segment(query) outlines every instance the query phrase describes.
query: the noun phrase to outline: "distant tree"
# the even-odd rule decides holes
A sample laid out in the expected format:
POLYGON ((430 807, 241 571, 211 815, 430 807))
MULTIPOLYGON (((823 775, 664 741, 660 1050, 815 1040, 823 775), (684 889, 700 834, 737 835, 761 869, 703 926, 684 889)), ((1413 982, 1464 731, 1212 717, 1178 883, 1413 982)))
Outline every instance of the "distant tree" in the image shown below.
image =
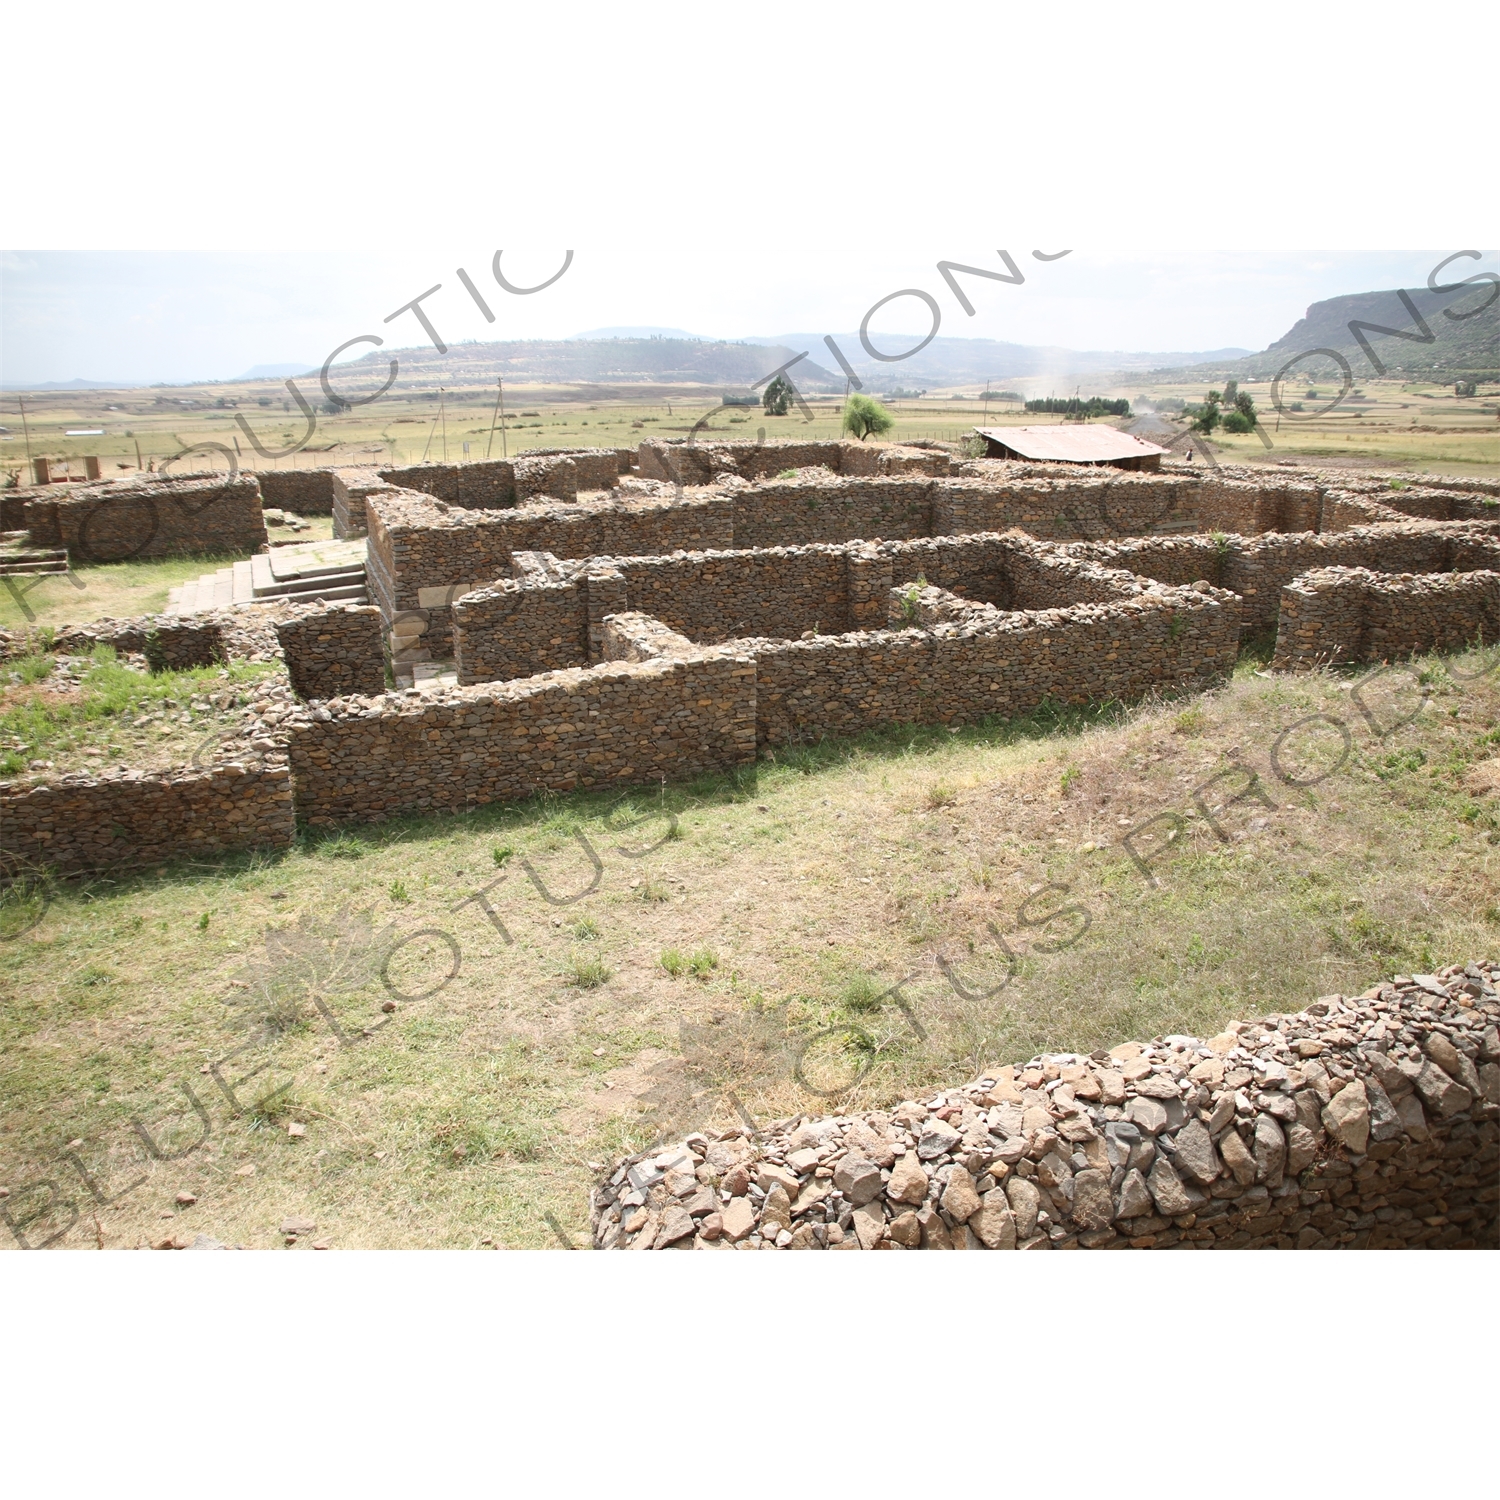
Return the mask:
POLYGON ((777 375, 767 386, 762 397, 762 405, 768 415, 779 416, 787 414, 795 392, 791 382, 781 375, 777 375))
POLYGON ((1237 405, 1238 389, 1237 380, 1231 379, 1227 383, 1222 395, 1222 403, 1225 408, 1231 408, 1237 405))
POLYGON ((1219 404, 1222 394, 1218 391, 1210 391, 1204 403, 1200 406, 1186 408, 1186 413, 1192 417, 1192 429, 1206 435, 1211 433, 1221 424, 1221 414, 1219 404))
POLYGON ((848 398, 843 414, 842 429, 862 441, 869 435, 882 436, 894 427, 894 417, 877 401, 861 394, 854 394, 848 398))
MULTIPOLYGON (((1223 418, 1224 429, 1228 432, 1242 434, 1252 432, 1256 427, 1257 415, 1253 398, 1249 393, 1237 392, 1233 399, 1233 408, 1223 418)), ((1225 393, 1227 398, 1235 383, 1231 382, 1225 393)))

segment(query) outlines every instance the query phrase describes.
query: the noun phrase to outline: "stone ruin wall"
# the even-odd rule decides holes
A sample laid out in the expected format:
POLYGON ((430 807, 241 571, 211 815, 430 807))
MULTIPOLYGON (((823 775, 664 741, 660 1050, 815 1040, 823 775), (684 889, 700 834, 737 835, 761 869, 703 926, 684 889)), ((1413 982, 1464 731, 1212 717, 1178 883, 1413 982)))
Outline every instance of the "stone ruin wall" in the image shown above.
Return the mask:
MULTIPOLYGON (((537 784, 578 785, 738 765, 742 740, 773 743, 897 722, 951 722, 1028 712, 1045 698, 1133 697, 1157 687, 1205 687, 1232 669, 1236 635, 1273 622, 1282 589, 1312 566, 1355 566, 1386 573, 1489 569, 1500 563, 1496 526, 1409 521, 1324 535, 1162 536, 1046 547, 1023 536, 954 535, 720 551, 741 526, 751 535, 796 532, 804 515, 837 510, 833 534, 923 514, 951 526, 1040 503, 1042 512, 1090 506, 1109 524, 1133 504, 1171 516, 1201 506, 1201 483, 1194 476, 1044 477, 1045 501, 987 479, 871 478, 777 481, 757 494, 742 482, 706 494, 516 507, 504 513, 457 510, 429 494, 398 489, 372 470, 342 469, 330 476, 334 507, 363 505, 373 523, 371 579, 385 619, 405 613, 404 629, 453 638, 464 681, 502 680, 510 719, 494 732, 530 740, 535 709, 560 758, 514 774, 469 768, 444 774, 470 800, 529 793, 537 784), (610 722, 554 733, 552 699, 511 695, 565 677, 600 692, 599 663, 646 664, 646 640, 668 641, 675 671, 718 657, 704 643, 723 642, 742 664, 739 741, 701 737, 699 750, 611 755, 595 742, 617 731, 610 722), (926 585, 924 629, 899 629, 902 593, 926 585), (627 650, 617 620, 637 617, 627 650)), ((383 663, 374 642, 375 611, 354 609, 332 663, 318 664, 317 625, 283 626, 290 663, 327 722, 367 721, 383 663)), ((440 785, 432 796, 383 749, 358 766, 362 728, 340 755, 340 776, 308 781, 312 816, 379 816, 455 803, 440 785), (380 791, 361 801, 356 782, 372 776, 380 791)), ((116 622, 120 649, 144 649, 152 636, 164 665, 193 665, 226 653, 223 621, 116 622)), ((664 712, 659 681, 610 678, 602 708, 629 728, 664 712)), ((395 711, 402 725, 436 713, 435 734, 455 710, 450 692, 395 711)), ((1288 520, 1285 495, 1262 496, 1254 524, 1288 520)), ((422 729, 413 731, 413 766, 434 766, 422 729)), ((203 477, 161 486, 196 498, 204 493, 203 477)), ((493 752, 475 747, 470 756, 489 765, 493 752)), ((1441 597, 1470 599, 1463 585, 1441 597)))
POLYGON ((1481 639, 1490 644, 1500 638, 1500 572, 1487 570, 1460 573, 1400 574, 1381 573, 1362 568, 1331 567, 1304 572, 1282 589, 1274 669, 1299 670, 1336 663, 1399 659, 1416 652, 1461 650, 1481 639))
POLYGON ((1496 965, 1472 963, 1372 987, 1359 996, 1326 995, 1299 1013, 1233 1025, 1215 1038, 1161 1037, 1090 1054, 1046 1054, 921 1099, 854 1115, 808 1116, 690 1136, 623 1159, 590 1194, 594 1245, 603 1249, 835 1249, 854 1250, 1496 1248, 1500 1187, 1500 1001, 1496 965))
POLYGON ((572 461, 570 493, 604 491, 617 487, 620 473, 629 471, 628 461, 622 469, 621 450, 610 448, 525 449, 513 459, 488 459, 471 463, 449 464, 430 462, 378 469, 378 477, 391 486, 426 493, 458 507, 483 510, 510 508, 536 494, 560 496, 544 482, 540 486, 528 482, 528 476, 541 476, 554 472, 551 460, 568 459, 572 461))
POLYGON ((66 874, 147 865, 198 855, 218 855, 254 847, 289 847, 295 836, 292 780, 286 763, 271 756, 260 766, 225 765, 205 770, 182 769, 164 773, 124 771, 96 777, 83 773, 62 775, 40 786, 0 783, 0 825, 5 830, 0 849, 0 875, 11 878, 43 862, 66 874))
POLYGON ((381 613, 375 606, 349 604, 299 612, 275 627, 293 691, 303 700, 322 700, 349 694, 381 695, 386 687, 381 613))
POLYGON ((34 546, 66 549, 74 561, 103 562, 131 558, 151 559, 207 551, 257 552, 268 545, 259 485, 253 475, 241 474, 232 478, 221 475, 187 475, 177 479, 130 479, 78 487, 65 497, 30 500, 25 507, 26 524, 34 546))
POLYGON ((562 671, 515 682, 451 690, 439 699, 399 698, 336 700, 301 710, 285 722, 299 815, 311 824, 382 820, 397 815, 456 812, 493 801, 528 797, 543 789, 559 791, 723 772, 754 760, 755 751, 755 664, 731 652, 702 652, 688 658, 606 663, 591 669, 562 671))
POLYGON ((699 649, 694 643, 650 616, 629 612, 609 616, 605 622, 602 643, 603 660, 639 662, 695 655, 699 649))
POLYGON ((740 640, 729 644, 755 657, 757 680, 757 725, 760 744, 793 743, 898 723, 959 725, 991 716, 1012 717, 1034 711, 1044 701, 1078 703, 1100 698, 1132 699, 1152 690, 1200 690, 1227 679, 1237 655, 1238 621, 1234 599, 1220 591, 1172 590, 1110 605, 1081 605, 1059 611, 992 612, 982 623, 972 618, 926 630, 870 630, 808 640, 740 640))
POLYGON ((1282 589, 1303 572, 1324 566, 1365 567, 1374 571, 1419 573, 1464 572, 1500 566, 1500 543, 1494 522, 1440 525, 1404 520, 1396 525, 1363 528, 1328 535, 1272 533, 1260 536, 1134 538, 1116 543, 1076 542, 1059 549, 1071 556, 1107 564, 1114 562, 1146 577, 1177 585, 1202 579, 1241 595, 1244 631, 1248 635, 1276 624, 1282 589))
POLYGON ((306 470, 259 470, 253 475, 258 481, 264 505, 302 515, 331 515, 333 510, 335 469, 319 468, 306 470))

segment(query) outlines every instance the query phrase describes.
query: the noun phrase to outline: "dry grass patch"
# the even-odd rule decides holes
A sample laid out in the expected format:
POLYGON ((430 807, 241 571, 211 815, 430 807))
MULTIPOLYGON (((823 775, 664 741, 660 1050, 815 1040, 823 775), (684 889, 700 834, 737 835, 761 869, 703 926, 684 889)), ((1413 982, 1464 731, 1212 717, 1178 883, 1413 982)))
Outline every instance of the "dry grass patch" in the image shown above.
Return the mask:
POLYGON ((625 807, 590 794, 339 831, 286 852, 49 888, 33 883, 0 903, 0 980, 4 988, 3 1167, 13 1215, 37 1206, 20 1192, 43 1175, 63 1183, 86 1211, 63 1243, 135 1244, 194 1227, 231 1242, 277 1246, 286 1215, 309 1216, 335 1245, 556 1244, 546 1214, 583 1244, 590 1162, 693 1125, 879 1105, 1040 1049, 1083 1050, 1157 1032, 1215 1030, 1232 1016, 1294 1008, 1314 994, 1491 950, 1497 923, 1494 760, 1500 697, 1491 677, 1457 678, 1436 661, 1377 679, 1354 702, 1348 677, 1260 677, 1251 661, 1228 687, 1197 700, 965 728, 915 728, 778 752, 739 777, 639 794, 625 807), (72 1141, 106 1196, 146 1178, 112 1203, 95 1204, 61 1155, 72 1141), (162 1145, 161 1159, 143 1159, 134 1118, 162 1145))

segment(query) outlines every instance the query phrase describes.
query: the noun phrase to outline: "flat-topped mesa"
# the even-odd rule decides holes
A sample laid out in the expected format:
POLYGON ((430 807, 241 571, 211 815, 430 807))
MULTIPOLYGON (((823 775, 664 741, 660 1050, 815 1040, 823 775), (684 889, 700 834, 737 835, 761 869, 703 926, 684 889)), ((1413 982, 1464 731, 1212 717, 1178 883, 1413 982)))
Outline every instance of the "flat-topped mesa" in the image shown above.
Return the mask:
POLYGON ((700 1130, 627 1157, 603 1176, 589 1198, 594 1244, 601 1249, 840 1249, 1495 1248, 1500 1119, 1500 969, 1486 961, 1375 985, 1359 996, 1325 995, 1297 1014, 1235 1024, 1211 1039, 1176 1034, 1083 1055, 1058 1052, 990 1070, 969 1083, 887 1108, 700 1130))

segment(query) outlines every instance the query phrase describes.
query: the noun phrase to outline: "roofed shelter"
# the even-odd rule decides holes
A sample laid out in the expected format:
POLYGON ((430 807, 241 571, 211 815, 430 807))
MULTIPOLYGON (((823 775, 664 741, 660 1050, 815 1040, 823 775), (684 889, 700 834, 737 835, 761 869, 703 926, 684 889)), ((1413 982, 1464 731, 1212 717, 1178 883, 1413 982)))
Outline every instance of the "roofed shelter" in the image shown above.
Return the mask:
POLYGON ((1108 465, 1127 470, 1158 470, 1162 456, 1167 450, 1110 427, 1068 423, 1042 426, 973 429, 986 441, 988 458, 1017 459, 1035 462, 1059 462, 1089 465, 1108 465))

